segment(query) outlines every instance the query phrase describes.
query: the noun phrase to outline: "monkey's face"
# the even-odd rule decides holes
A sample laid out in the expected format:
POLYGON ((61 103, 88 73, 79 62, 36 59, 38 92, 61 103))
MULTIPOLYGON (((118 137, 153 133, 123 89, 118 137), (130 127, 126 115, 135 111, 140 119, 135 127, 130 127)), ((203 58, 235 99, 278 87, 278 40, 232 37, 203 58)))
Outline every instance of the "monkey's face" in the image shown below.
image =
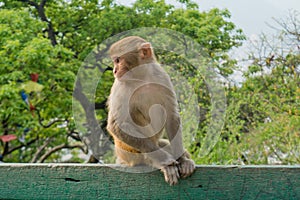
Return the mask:
POLYGON ((131 36, 123 39, 113 44, 110 48, 109 53, 112 59, 114 64, 114 68, 113 72, 115 78, 120 79, 124 74, 132 69, 141 65, 149 63, 155 61, 155 58, 152 51, 151 44, 147 42, 143 39, 139 37, 133 36, 131 36))
POLYGON ((139 52, 137 51, 133 52, 130 52, 118 57, 114 57, 112 58, 114 65, 113 74, 114 72, 114 77, 119 79, 120 78, 127 72, 133 68, 138 66, 140 62, 139 56, 139 52))
POLYGON ((119 79, 120 78, 128 71, 129 71, 128 64, 123 56, 119 57, 117 57, 113 58, 114 67, 113 70, 114 77, 119 79))

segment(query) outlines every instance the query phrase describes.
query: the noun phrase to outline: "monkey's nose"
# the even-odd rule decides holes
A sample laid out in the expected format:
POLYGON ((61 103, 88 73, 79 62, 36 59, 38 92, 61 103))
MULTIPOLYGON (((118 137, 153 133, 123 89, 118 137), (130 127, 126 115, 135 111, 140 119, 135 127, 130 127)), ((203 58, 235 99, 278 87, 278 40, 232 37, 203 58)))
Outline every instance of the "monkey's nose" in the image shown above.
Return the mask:
POLYGON ((115 67, 113 70, 114 75, 115 74, 117 73, 117 69, 115 67))

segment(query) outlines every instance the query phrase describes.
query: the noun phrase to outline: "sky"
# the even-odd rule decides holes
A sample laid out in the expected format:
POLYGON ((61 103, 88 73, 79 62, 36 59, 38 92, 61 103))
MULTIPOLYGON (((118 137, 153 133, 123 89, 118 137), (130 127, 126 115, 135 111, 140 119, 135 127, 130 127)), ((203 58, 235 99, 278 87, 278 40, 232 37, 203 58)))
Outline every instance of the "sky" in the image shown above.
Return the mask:
POLYGON ((273 32, 271 28, 266 25, 268 24, 274 24, 273 18, 279 19, 287 16, 289 10, 293 9, 300 10, 300 0, 195 0, 199 4, 200 10, 205 10, 209 9, 213 7, 223 8, 227 8, 231 12, 232 16, 232 20, 238 27, 243 29, 244 33, 249 37, 254 34, 258 34, 262 32, 268 33, 273 32))
MULTIPOLYGON (((281 18, 287 15, 288 11, 291 9, 300 10, 300 0, 194 0, 194 2, 198 3, 200 10, 203 11, 208 10, 214 7, 221 8, 226 8, 230 11, 232 15, 231 20, 240 28, 241 28, 248 37, 258 34, 262 32, 269 33, 273 30, 267 26, 266 23, 273 24, 274 22, 272 18, 281 18)), ((122 4, 128 5, 132 4, 135 0, 118 0, 116 1, 122 4)), ((166 2, 171 3, 175 5, 180 5, 174 0, 166 0, 166 2)))

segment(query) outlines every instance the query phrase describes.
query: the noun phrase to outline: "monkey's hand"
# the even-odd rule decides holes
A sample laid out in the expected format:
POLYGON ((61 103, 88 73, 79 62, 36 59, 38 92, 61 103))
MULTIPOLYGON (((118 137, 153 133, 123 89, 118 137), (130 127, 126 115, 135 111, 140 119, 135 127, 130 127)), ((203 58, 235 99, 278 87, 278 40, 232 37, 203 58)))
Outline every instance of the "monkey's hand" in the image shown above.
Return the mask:
POLYGON ((195 168, 195 164, 193 160, 185 157, 181 157, 178 161, 179 162, 178 167, 179 172, 180 176, 180 177, 185 178, 189 176, 194 172, 195 168))
POLYGON ((171 185, 174 185, 178 183, 178 180, 180 176, 179 175, 178 167, 175 165, 178 163, 173 163, 173 164, 165 166, 166 167, 161 168, 161 170, 164 174, 165 181, 171 185))

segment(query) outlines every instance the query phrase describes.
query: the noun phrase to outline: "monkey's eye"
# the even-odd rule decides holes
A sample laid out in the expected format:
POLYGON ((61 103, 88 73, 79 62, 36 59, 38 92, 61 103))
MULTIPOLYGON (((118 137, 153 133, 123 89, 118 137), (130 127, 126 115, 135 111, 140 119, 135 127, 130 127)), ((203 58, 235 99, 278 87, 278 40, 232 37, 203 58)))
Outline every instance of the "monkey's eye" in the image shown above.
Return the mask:
POLYGON ((120 61, 120 57, 116 57, 113 61, 118 64, 120 61))

